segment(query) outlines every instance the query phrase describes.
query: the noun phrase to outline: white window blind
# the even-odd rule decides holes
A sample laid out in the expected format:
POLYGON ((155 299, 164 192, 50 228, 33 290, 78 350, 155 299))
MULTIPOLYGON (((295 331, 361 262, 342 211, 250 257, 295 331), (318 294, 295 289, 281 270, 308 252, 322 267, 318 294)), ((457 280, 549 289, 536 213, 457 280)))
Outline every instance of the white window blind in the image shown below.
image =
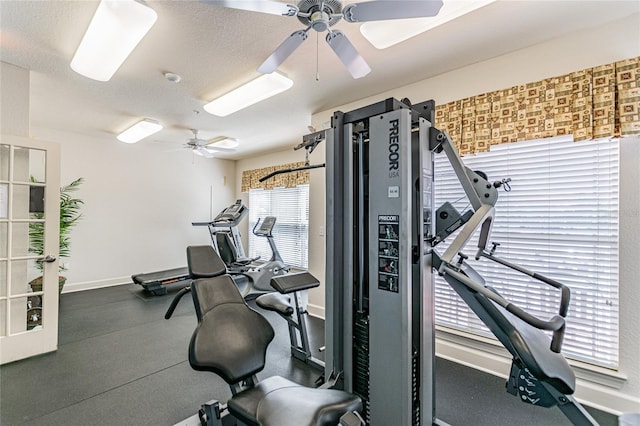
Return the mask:
MULTIPOLYGON (((471 169, 484 171, 492 181, 510 177, 511 192, 499 192, 491 241, 502 243, 495 255, 568 285, 572 290, 563 353, 570 358, 612 368, 618 366, 618 219, 619 189, 619 141, 593 141, 573 142, 570 136, 492 146, 490 152, 463 157, 464 163, 471 169)), ((471 263, 484 277, 487 282, 507 298, 534 315, 547 319, 558 312, 559 292, 528 277, 484 259, 471 263)), ((443 279, 438 278, 436 285, 436 320, 438 324, 484 335, 491 334, 443 279)), ((457 200, 454 204, 461 213, 469 208, 467 200, 445 156, 438 155, 435 164, 435 189, 436 206, 457 200)), ((467 247, 466 254, 473 258, 477 242, 477 234, 467 247)), ((446 243, 436 248, 441 253, 446 243)))
POLYGON ((276 216, 276 223, 272 233, 279 252, 285 264, 304 269, 308 268, 309 185, 305 184, 292 188, 276 188, 271 190, 253 189, 249 191, 249 257, 261 256, 261 260, 268 261, 271 256, 271 251, 266 238, 255 236, 251 231, 259 219, 263 219, 267 216, 276 216))

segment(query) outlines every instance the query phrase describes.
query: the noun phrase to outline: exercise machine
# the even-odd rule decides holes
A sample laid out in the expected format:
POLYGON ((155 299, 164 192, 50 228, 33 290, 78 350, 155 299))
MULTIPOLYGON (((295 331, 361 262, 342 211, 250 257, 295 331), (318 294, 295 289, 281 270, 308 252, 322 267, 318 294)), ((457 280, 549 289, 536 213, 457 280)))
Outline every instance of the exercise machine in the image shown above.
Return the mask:
MULTIPOLYGON (((192 226, 206 226, 210 234, 213 246, 225 262, 236 283, 245 297, 253 297, 273 290, 269 285, 269 281, 272 276, 280 275, 286 273, 289 269, 283 262, 273 239, 272 232, 276 220, 273 216, 264 220, 260 226, 260 220, 254 229, 254 234, 267 238, 272 251, 272 258, 263 265, 253 267, 253 262, 257 261, 260 257, 246 258, 238 226, 249 212, 248 208, 238 199, 235 203, 222 210, 211 222, 192 222, 192 226)), ((140 285, 148 292, 156 296, 166 295, 168 285, 176 283, 188 285, 191 280, 187 266, 159 271, 134 274, 131 276, 133 283, 140 285)))
MULTIPOLYGON (((237 229, 237 225, 241 222, 248 212, 247 207, 242 204, 241 200, 237 200, 234 204, 224 209, 210 222, 192 222, 192 226, 208 226, 214 246, 218 251, 218 245, 215 236, 219 231, 224 238, 232 238, 232 244, 226 249, 230 252, 232 249, 238 264, 244 263, 248 265, 255 259, 245 259, 244 251, 239 230, 237 229)), ((186 285, 192 280, 187 267, 181 267, 160 271, 134 274, 131 276, 133 283, 140 285, 148 292, 156 296, 166 295, 167 291, 167 286, 176 283, 182 283, 186 285)), ((242 287, 248 287, 245 283, 242 287)), ((234 264, 228 267, 233 268, 234 264)))
POLYGON ((245 298, 250 299, 265 293, 274 291, 270 284, 271 277, 282 275, 288 272, 290 268, 285 264, 277 248, 273 235, 273 229, 276 223, 276 217, 270 216, 258 220, 252 231, 257 236, 266 238, 272 254, 269 260, 257 266, 253 263, 261 258, 246 258, 238 226, 248 213, 248 208, 242 204, 241 200, 237 200, 234 204, 226 208, 210 222, 192 222, 192 226, 207 226, 212 241, 212 245, 227 266, 228 272, 233 278, 245 298))
POLYGON ((248 277, 255 292, 272 292, 271 282, 271 278, 283 275, 289 272, 290 267, 285 264, 277 248, 273 235, 273 231, 276 221, 276 217, 272 216, 266 216, 262 221, 258 220, 252 231, 256 236, 263 237, 267 239, 272 254, 270 259, 266 262, 260 265, 243 272, 242 275, 248 277))
POLYGON ((324 371, 325 363, 312 355, 310 344, 307 323, 308 312, 302 299, 302 293, 312 288, 318 287, 320 283, 314 276, 307 272, 300 272, 271 278, 271 285, 277 292, 268 293, 260 296, 256 299, 256 304, 263 309, 275 312, 287 321, 290 340, 290 347, 292 356, 317 369, 324 371))
POLYGON ((168 284, 183 283, 187 284, 191 279, 187 268, 185 267, 171 269, 154 272, 134 274, 131 276, 133 283, 140 285, 148 292, 156 296, 166 295, 167 291, 168 284))
POLYGON ((192 246, 187 248, 187 261, 190 273, 194 278, 190 286, 182 290, 173 301, 165 317, 169 319, 181 297, 191 292, 198 322, 189 345, 189 363, 194 370, 212 372, 221 377, 229 385, 232 396, 225 404, 215 400, 203 404, 198 414, 201 424, 207 426, 252 425, 273 426, 333 426, 338 424, 348 426, 362 424, 353 422, 362 406, 360 398, 352 394, 326 386, 322 388, 307 388, 277 375, 258 381, 257 374, 264 369, 267 347, 274 337, 274 332, 268 321, 261 315, 249 307, 231 278, 226 272, 226 266, 211 246, 192 246))
POLYGON ((365 423, 372 426, 393 425, 409 426, 443 424, 436 416, 434 402, 434 275, 440 273, 514 357, 507 389, 524 401, 547 407, 557 405, 575 425, 597 424, 571 396, 575 388, 575 376, 560 351, 568 304, 569 288, 546 278, 542 281, 559 289, 563 296, 558 315, 548 320, 536 318, 492 290, 469 265, 463 251, 474 233, 480 232, 477 258, 488 259, 524 273, 539 275, 502 260, 486 249, 490 236, 498 190, 507 180, 490 182, 484 174, 465 167, 448 135, 433 127, 435 104, 432 100, 415 105, 391 98, 350 112, 335 111, 326 140, 327 231, 325 354, 325 378, 336 381, 341 389, 361 396, 365 423), (436 210, 433 200, 433 156, 442 153, 446 155, 471 204, 471 211, 460 215, 449 205, 436 210), (442 255, 435 246, 455 233, 455 238, 442 255), (550 330, 554 335, 551 340, 542 330, 550 330))
POLYGON ((207 226, 213 246, 227 266, 231 274, 248 270, 250 264, 260 258, 247 258, 243 247, 241 234, 238 227, 249 211, 239 198, 235 203, 222 210, 213 220, 205 222, 192 222, 192 226, 207 226))

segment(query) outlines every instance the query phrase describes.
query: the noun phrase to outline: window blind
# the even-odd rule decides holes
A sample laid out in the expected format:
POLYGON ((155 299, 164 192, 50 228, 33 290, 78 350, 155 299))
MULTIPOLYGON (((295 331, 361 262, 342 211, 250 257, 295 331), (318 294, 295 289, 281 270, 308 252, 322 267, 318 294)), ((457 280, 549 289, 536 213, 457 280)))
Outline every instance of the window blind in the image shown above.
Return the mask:
MULTIPOLYGON (((512 191, 499 193, 491 240, 501 243, 495 255, 562 282, 571 288, 571 297, 563 352, 567 357, 615 369, 618 364, 618 224, 619 184, 619 144, 618 140, 573 142, 570 136, 492 146, 489 152, 464 157, 464 162, 470 169, 484 171, 491 181, 509 177, 512 191)), ((471 263, 493 287, 514 303, 535 315, 547 319, 558 312, 559 292, 528 277, 486 260, 471 263)), ((483 335, 491 334, 443 279, 438 277, 436 285, 436 322, 441 325, 483 335)), ((469 208, 467 200, 445 156, 437 156, 435 162, 435 199, 437 207, 445 201, 457 201, 454 205, 461 212, 469 208)), ((468 246, 467 253, 472 259, 477 242, 477 234, 468 246)))
POLYGON ((271 258, 271 250, 266 238, 255 236, 251 231, 259 219, 263 219, 267 216, 276 216, 276 223, 272 232, 276 245, 285 264, 304 269, 308 268, 308 239, 309 217, 309 185, 305 184, 290 188, 275 188, 270 190, 254 189, 249 190, 249 257, 259 256, 266 261, 271 258))

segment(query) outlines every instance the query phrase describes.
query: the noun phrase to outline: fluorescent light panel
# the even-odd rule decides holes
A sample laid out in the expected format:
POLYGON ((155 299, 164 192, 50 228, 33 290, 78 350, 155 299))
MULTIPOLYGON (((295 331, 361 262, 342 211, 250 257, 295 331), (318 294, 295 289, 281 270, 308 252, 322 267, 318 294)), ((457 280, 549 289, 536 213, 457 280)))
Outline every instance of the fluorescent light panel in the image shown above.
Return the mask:
POLYGON ((382 49, 392 46, 415 36, 489 4, 496 0, 476 0, 472 1, 464 0, 444 0, 443 5, 438 15, 433 17, 383 21, 367 22, 361 25, 360 32, 375 48, 382 49))
POLYGON ((205 111, 214 115, 223 117, 285 91, 293 86, 293 81, 279 73, 275 72, 268 74, 264 74, 244 85, 212 101, 204 106, 205 111))
POLYGON ((117 139, 123 142, 128 143, 135 143, 161 130, 163 127, 161 124, 153 120, 147 119, 143 119, 117 136, 117 139))
POLYGON ((102 0, 71 62, 71 67, 75 72, 92 79, 100 81, 108 81, 119 68, 157 20, 157 15, 155 11, 144 4, 134 0, 102 0))

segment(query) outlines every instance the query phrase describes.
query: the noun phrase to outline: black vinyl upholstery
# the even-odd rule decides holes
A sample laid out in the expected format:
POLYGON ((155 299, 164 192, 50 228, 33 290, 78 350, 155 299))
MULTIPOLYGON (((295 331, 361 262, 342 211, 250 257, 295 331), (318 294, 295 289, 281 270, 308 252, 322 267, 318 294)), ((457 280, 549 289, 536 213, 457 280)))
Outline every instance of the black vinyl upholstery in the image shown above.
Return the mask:
MULTIPOLYGON (((274 337, 274 330, 266 319, 247 305, 232 279, 219 264, 225 265, 216 252, 204 248, 209 246, 193 246, 186 249, 191 273, 218 274, 196 279, 191 283, 191 292, 195 306, 198 323, 189 345, 189 363, 195 370, 210 371, 217 374, 233 387, 246 379, 253 379, 264 367, 267 347, 274 337), (212 265, 200 265, 201 261, 212 265)), ((362 404, 359 397, 340 390, 307 388, 275 375, 237 393, 227 403, 230 412, 244 423, 257 426, 326 426, 338 424, 340 417, 348 411, 361 410, 362 404)))
POLYGON ((286 294, 305 290, 317 287, 321 284, 319 282, 314 276, 307 272, 301 272, 299 273, 282 275, 273 277, 270 282, 271 286, 281 294, 286 294))
POLYGON ((267 347, 274 337, 274 331, 266 319, 247 306, 232 279, 227 274, 219 277, 194 280, 191 291, 199 322, 192 336, 189 348, 189 361, 193 369, 215 372, 228 383, 233 384, 252 376, 264 368, 267 347))
POLYGON ((280 313, 282 315, 286 316, 290 316, 294 313, 294 309, 291 304, 291 300, 290 296, 278 293, 272 292, 274 293, 269 293, 259 296, 256 300, 257 305, 264 309, 280 313))
POLYGON ((239 258, 238 254, 231 235, 227 232, 216 232, 216 244, 218 248, 218 252, 225 264, 235 268, 246 266, 251 264, 254 259, 248 258, 239 258))
MULTIPOLYGON (((553 352, 550 348, 551 339, 542 331, 525 322, 496 304, 483 295, 470 288, 449 275, 445 274, 444 278, 491 331, 511 354, 517 364, 528 369, 538 380, 546 382, 550 384, 559 391, 567 395, 573 394, 575 387, 575 375, 565 358, 559 353, 553 352)), ((473 277, 473 269, 469 267, 464 273, 473 277)), ((493 289, 487 287, 495 293, 499 294, 493 289)))
POLYGON ((279 376, 274 376, 262 381, 252 388, 238 394, 228 401, 228 407, 233 414, 243 422, 253 426, 334 426, 338 424, 341 416, 348 411, 361 410, 362 404, 358 397, 339 390, 310 388, 304 387, 279 376))
POLYGON ((189 272, 193 278, 203 278, 220 276, 226 273, 226 266, 225 264, 215 251, 213 247, 209 245, 204 245, 200 246, 191 246, 187 247, 187 261, 189 272))

